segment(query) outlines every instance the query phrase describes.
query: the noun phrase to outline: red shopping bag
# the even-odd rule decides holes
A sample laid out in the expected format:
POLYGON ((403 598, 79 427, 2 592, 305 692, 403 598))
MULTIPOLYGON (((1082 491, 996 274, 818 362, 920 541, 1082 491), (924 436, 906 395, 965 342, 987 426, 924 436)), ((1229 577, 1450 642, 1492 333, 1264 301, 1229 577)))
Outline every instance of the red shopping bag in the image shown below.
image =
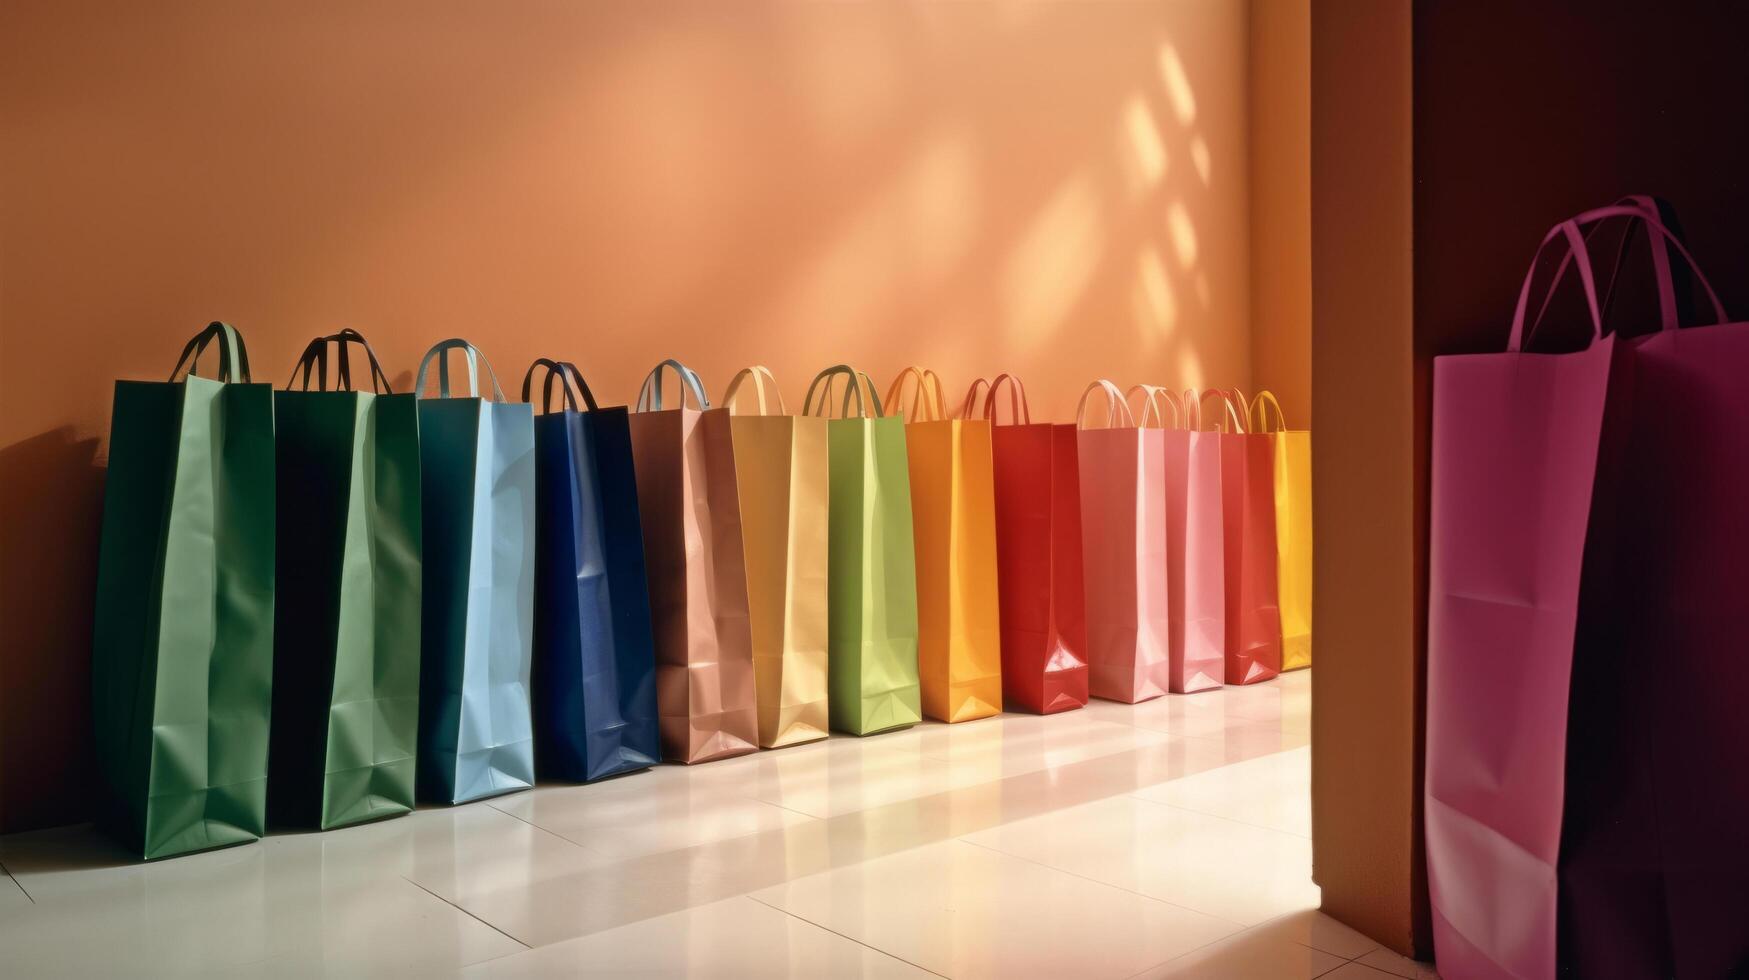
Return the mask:
POLYGON ((1749 806, 1749 769, 1727 754, 1749 743, 1749 716, 1739 705, 1749 677, 1746 647, 1749 531, 1740 496, 1749 474, 1749 401, 1741 383, 1749 364, 1749 324, 1730 324, 1710 291, 1716 326, 1679 328, 1666 249, 1692 267, 1686 251, 1649 206, 1592 210, 1551 229, 1537 255, 1559 242, 1569 251, 1587 302, 1592 338, 1585 350, 1561 354, 1528 354, 1525 321, 1537 264, 1521 288, 1507 353, 1435 358, 1425 829, 1437 959, 1447 977, 1650 976, 1720 976, 1749 965, 1749 859, 1736 841, 1749 806), (1644 337, 1606 333, 1583 226, 1625 217, 1648 231, 1663 328, 1644 337))
POLYGON ((1192 420, 1201 417, 1194 400, 1188 407, 1177 393, 1159 386, 1135 385, 1128 392, 1133 413, 1142 428, 1162 427, 1169 618, 1169 690, 1173 693, 1189 693, 1222 687, 1225 670, 1224 548, 1221 491, 1222 463, 1218 433, 1192 431, 1192 420))
POLYGON ((1118 387, 1103 379, 1087 387, 1077 410, 1077 459, 1079 468, 1090 694, 1097 697, 1132 703, 1164 695, 1170 688, 1169 615, 1163 430, 1137 428, 1118 387), (1104 427, 1085 428, 1089 396, 1103 390, 1109 401, 1104 427))
POLYGON ((1003 694, 1007 708, 1045 714, 1083 707, 1088 699, 1077 434, 1076 425, 1032 423, 1023 385, 1019 379, 1003 373, 986 385, 981 378, 970 387, 960 417, 981 417, 991 422, 995 500, 1003 694), (996 395, 1005 384, 1009 390, 1010 422, 998 423, 996 395), (980 388, 988 388, 981 404, 978 399, 980 388))
POLYGON ((1221 436, 1225 626, 1225 681, 1229 684, 1250 684, 1275 677, 1281 670, 1281 626, 1277 595, 1278 590, 1273 468, 1273 447, 1268 434, 1247 432, 1248 405, 1243 394, 1235 389, 1227 391, 1203 390, 1198 400, 1200 410, 1212 397, 1221 403, 1214 408, 1221 418, 1221 436))

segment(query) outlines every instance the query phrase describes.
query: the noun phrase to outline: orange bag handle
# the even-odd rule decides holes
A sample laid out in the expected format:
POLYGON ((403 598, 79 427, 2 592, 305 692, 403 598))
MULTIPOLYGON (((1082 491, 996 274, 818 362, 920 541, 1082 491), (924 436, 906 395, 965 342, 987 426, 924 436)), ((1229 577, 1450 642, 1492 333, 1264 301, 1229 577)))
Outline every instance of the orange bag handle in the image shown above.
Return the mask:
POLYGON ((767 399, 768 388, 776 401, 777 415, 788 415, 781 391, 771 370, 763 365, 754 365, 742 369, 734 376, 725 391, 722 402, 731 415, 736 414, 736 396, 744 380, 752 378, 759 416, 771 415, 767 399))
POLYGON ((1249 412, 1251 431, 1264 433, 1286 431, 1288 427, 1282 409, 1273 393, 1266 389, 1258 392, 1251 404, 1249 412), (1272 429, 1268 427, 1269 413, 1266 408, 1273 410, 1276 426, 1272 429))
POLYGON ((889 387, 885 400, 888 413, 899 416, 909 422, 945 420, 949 418, 945 409, 940 378, 931 370, 909 365, 902 370, 889 387), (915 379, 916 386, 908 407, 902 407, 902 393, 907 379, 915 379), (925 417, 919 418, 919 406, 924 409, 925 417))
POLYGON ((1141 413, 1136 416, 1138 427, 1154 427, 1178 429, 1183 427, 1182 404, 1177 395, 1165 387, 1142 384, 1135 384, 1126 394, 1126 406, 1139 391, 1144 397, 1141 413), (1165 421, 1165 413, 1163 405, 1172 409, 1172 423, 1168 426, 1165 421))
POLYGON ((1079 430, 1085 428, 1084 422, 1089 397, 1096 391, 1104 391, 1108 400, 1107 422, 1104 428, 1118 428, 1120 419, 1123 427, 1135 428, 1136 424, 1122 393, 1116 385, 1104 378, 1091 383, 1084 391, 1078 403, 1076 417, 1076 425, 1079 430))
MULTIPOLYGON (((979 388, 987 389, 991 387, 990 383, 980 376, 972 382, 962 403, 958 418, 963 419, 972 419, 979 412, 978 405, 979 388)), ((989 400, 986 395, 986 405, 989 400)))

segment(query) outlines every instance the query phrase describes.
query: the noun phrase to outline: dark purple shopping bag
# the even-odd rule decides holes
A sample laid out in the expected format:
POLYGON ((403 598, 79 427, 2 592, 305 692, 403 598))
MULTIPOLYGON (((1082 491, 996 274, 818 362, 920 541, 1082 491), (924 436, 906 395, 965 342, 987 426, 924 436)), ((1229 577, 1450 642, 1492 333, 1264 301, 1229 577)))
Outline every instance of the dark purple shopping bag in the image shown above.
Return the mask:
POLYGON ((1734 755, 1749 741, 1749 713, 1729 706, 1749 688, 1749 535, 1740 500, 1749 475, 1749 330, 1726 320, 1708 286, 1719 325, 1679 329, 1666 249, 1687 262, 1687 251, 1650 209, 1617 206, 1588 212, 1554 228, 1542 244, 1564 241, 1581 276, 1594 333, 1590 345, 1577 353, 1537 354, 1521 350, 1532 275, 1522 288, 1508 353, 1435 359, 1425 831, 1438 963, 1447 977, 1720 975, 1749 962, 1749 866, 1735 836, 1749 813, 1749 771, 1734 755), (1651 239, 1664 329, 1643 337, 1605 334, 1583 227, 1616 216, 1638 221, 1651 239))

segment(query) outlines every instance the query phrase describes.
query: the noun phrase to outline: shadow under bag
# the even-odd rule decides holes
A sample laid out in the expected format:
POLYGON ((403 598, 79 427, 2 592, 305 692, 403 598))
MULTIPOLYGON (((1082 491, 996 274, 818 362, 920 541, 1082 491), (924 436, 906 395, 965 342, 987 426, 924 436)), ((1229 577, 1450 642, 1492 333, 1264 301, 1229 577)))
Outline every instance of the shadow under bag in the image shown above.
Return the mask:
POLYGON ((115 390, 95 608, 92 680, 95 755, 108 792, 102 816, 142 858, 151 859, 255 840, 264 832, 274 629, 275 503, 273 393, 270 385, 251 383, 246 348, 236 329, 216 321, 189 342, 166 383, 119 381, 115 390), (219 355, 218 381, 194 376, 201 355, 216 342, 219 355))
POLYGON ((487 362, 494 400, 479 398, 478 369, 485 360, 468 342, 452 338, 433 347, 424 357, 417 376, 422 472, 424 559, 419 774, 420 796, 435 802, 459 803, 529 787, 534 783, 533 738, 529 689, 532 651, 536 497, 533 413, 528 404, 507 403, 487 362), (469 394, 452 398, 446 353, 461 350, 468 366, 469 394), (427 372, 434 358, 438 364, 438 397, 423 397, 427 372))
POLYGON ((545 369, 541 414, 536 417, 538 527, 533 677, 537 768, 542 776, 583 782, 650 767, 660 760, 650 612, 627 412, 625 406, 601 408, 574 364, 542 359, 532 365, 523 382, 522 399, 528 402, 536 370, 545 369), (555 381, 563 394, 559 411, 550 409, 555 381))
POLYGON ((277 475, 277 583, 272 731, 268 804, 274 823, 327 829, 408 812, 414 803, 421 646, 421 489, 417 398, 413 393, 394 394, 367 342, 354 330, 312 340, 299 361, 287 390, 275 393, 277 475), (360 344, 368 361, 370 391, 353 391, 348 345, 360 344), (327 390, 327 346, 336 345, 336 390, 327 390), (290 390, 302 372, 302 390, 290 390))

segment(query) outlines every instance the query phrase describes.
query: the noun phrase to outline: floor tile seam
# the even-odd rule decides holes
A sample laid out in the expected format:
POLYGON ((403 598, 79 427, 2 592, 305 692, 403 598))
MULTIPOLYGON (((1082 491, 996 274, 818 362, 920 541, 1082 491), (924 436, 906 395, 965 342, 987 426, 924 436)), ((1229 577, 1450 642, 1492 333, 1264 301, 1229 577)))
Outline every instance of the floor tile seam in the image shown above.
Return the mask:
MULTIPOLYGON (((398 876, 401 880, 454 909, 523 947, 525 951, 535 947, 502 928, 408 877, 398 876)), ((474 964, 463 964, 467 966, 474 964)))
POLYGON ((1031 858, 961 837, 954 838, 952 842, 963 843, 1008 858, 1016 860, 1144 899, 1211 919, 1234 927, 1234 931, 1220 938, 1235 936, 1253 927, 1224 917, 1123 886, 1059 867, 1031 858))
POLYGON ((1280 828, 1214 813, 1191 806, 1152 799, 1141 795, 1137 792, 1127 795, 1139 801, 1208 817, 1252 828, 1270 831, 1307 841, 1311 840, 1310 835, 1284 830, 1280 828))
POLYGON ((1207 812, 1184 806, 1151 799, 1131 793, 1129 797, 1152 806, 1192 813, 1228 823, 1264 831, 1307 842, 1312 839, 1308 836, 1298 834, 1280 829, 1207 812))
POLYGON ((918 963, 839 931, 823 923, 764 901, 746 892, 743 897, 769 909, 846 940, 885 957, 904 963, 933 976, 942 977, 947 980, 947 976, 932 970, 918 963))
POLYGON ((3 866, 0 866, 0 872, 4 872, 5 876, 27 899, 33 905, 38 904, 35 899, 18 879, 9 872, 6 872, 3 866))

